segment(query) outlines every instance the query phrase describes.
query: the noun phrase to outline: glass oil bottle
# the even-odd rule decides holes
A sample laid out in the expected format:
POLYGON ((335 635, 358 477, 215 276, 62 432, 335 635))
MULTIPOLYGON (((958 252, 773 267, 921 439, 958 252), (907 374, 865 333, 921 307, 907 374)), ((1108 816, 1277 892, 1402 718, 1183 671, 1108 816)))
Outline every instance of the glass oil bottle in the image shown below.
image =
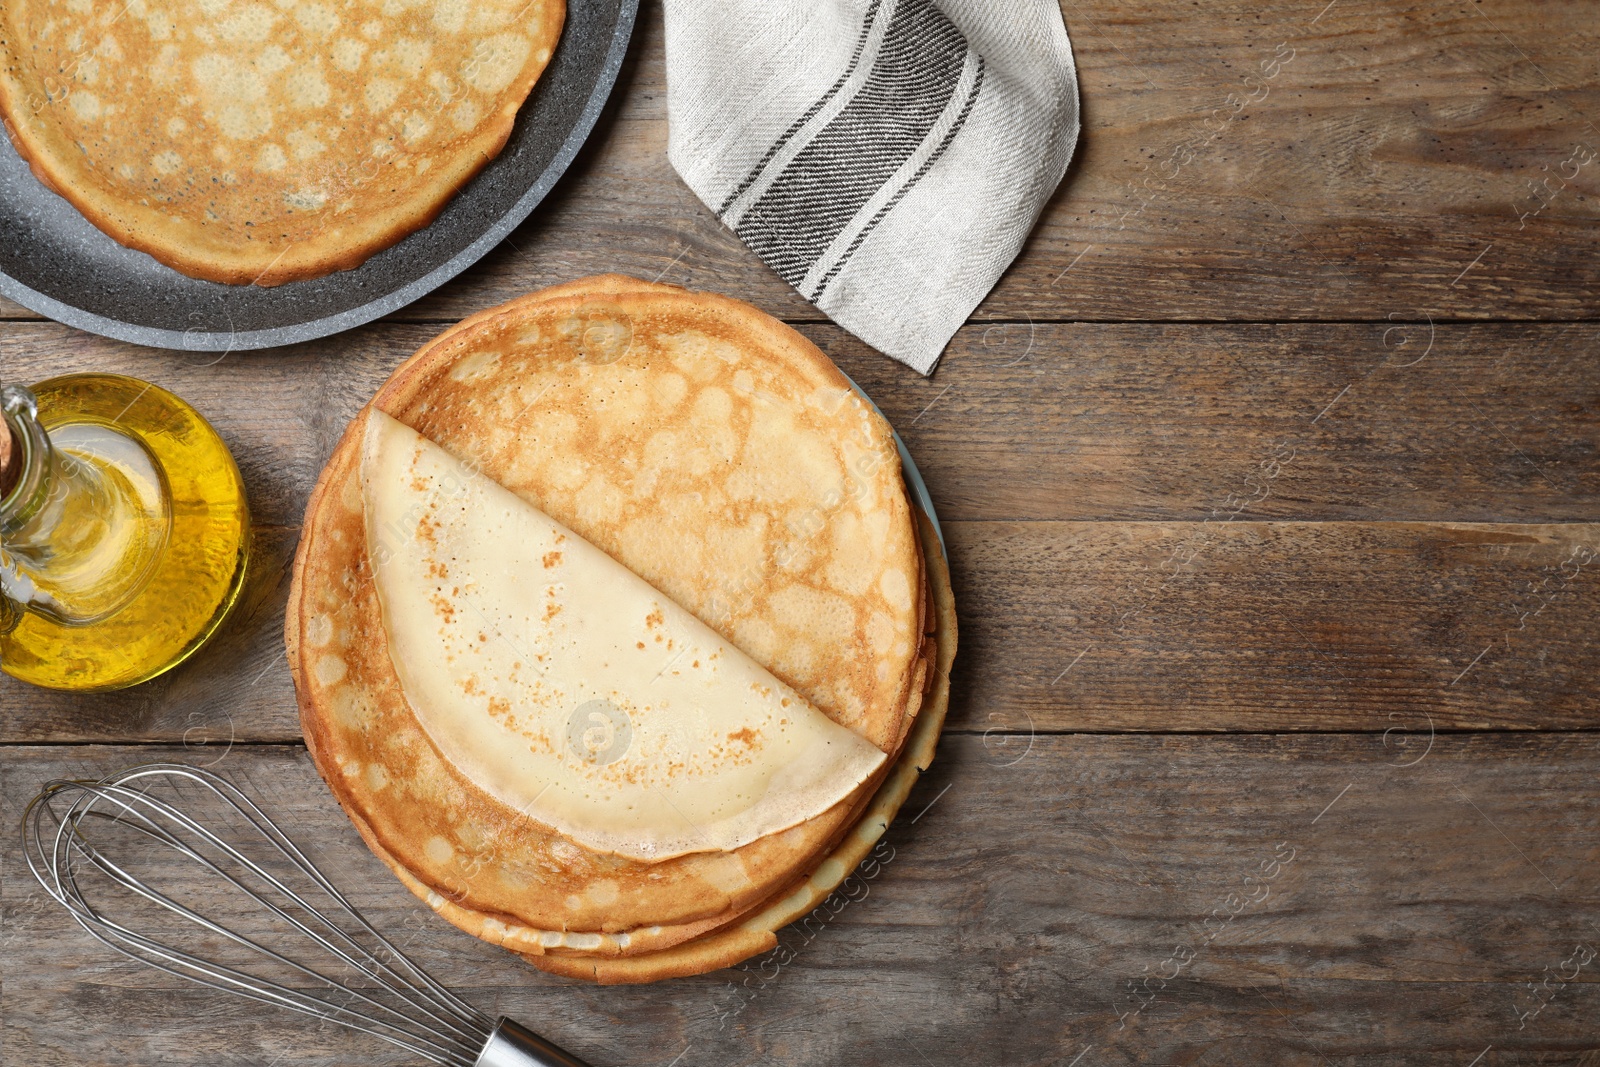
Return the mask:
POLYGON ((185 402, 157 386, 119 375, 79 374, 42 381, 31 390, 12 384, 0 389, 0 660, 0 670, 30 683, 58 689, 97 690, 121 688, 150 679, 187 659, 216 630, 239 596, 247 564, 251 524, 242 481, 228 448, 207 421, 185 402))

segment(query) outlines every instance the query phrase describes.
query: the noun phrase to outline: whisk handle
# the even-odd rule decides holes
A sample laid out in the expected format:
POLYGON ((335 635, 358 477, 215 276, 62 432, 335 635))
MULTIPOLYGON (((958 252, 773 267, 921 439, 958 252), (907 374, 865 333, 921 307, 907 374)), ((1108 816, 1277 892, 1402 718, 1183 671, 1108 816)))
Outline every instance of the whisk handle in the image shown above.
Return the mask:
POLYGON ((587 1063, 561 1049, 509 1018, 502 1017, 476 1061, 474 1067, 590 1067, 587 1063))

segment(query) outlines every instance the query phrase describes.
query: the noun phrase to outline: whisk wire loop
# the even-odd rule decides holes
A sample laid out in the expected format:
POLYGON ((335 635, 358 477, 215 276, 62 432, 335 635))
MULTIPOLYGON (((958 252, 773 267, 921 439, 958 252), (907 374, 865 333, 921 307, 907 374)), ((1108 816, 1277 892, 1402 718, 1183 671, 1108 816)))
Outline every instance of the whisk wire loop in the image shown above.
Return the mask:
MULTIPOLYGON (((126 812, 146 825, 131 824, 130 828, 180 852, 213 872, 218 877, 248 895, 343 962, 396 991, 417 998, 412 1003, 469 1044, 482 1041, 476 1029, 460 1026, 452 1018, 428 1009, 422 990, 380 959, 367 956, 361 946, 286 885, 263 870, 204 827, 196 824, 196 832, 253 872, 319 922, 337 941, 328 938, 267 897, 258 896, 240 879, 130 807, 126 812)), ((97 851, 85 857, 120 884, 207 929, 321 981, 323 976, 286 956, 226 928, 152 890, 111 863, 103 854, 97 851)), ((387 1014, 405 1018, 389 1006, 354 989, 345 991, 387 1014)), ((163 815, 182 814, 141 794, 136 802, 153 805, 163 815)), ((90 812, 84 815, 102 819, 114 818, 104 813, 90 812)), ((451 1034, 434 1032, 443 1039, 451 1040, 451 1034)), ((115 801, 120 790, 111 790, 115 801)))
POLYGON ((226 780, 206 770, 175 764, 149 764, 95 781, 50 781, 25 811, 26 860, 41 885, 96 940, 123 955, 179 977, 376 1036, 443 1067, 472 1067, 504 1028, 441 985, 378 931, 253 801, 226 780), (337 961, 376 984, 370 991, 347 986, 316 967, 270 947, 158 889, 102 849, 92 832, 118 826, 205 869, 337 961), (107 883, 236 946, 346 997, 341 1003, 194 953, 132 928, 110 917, 85 891, 92 871, 107 883), (156 787, 197 786, 231 813, 250 846, 236 846, 179 807, 152 793, 156 787), (245 850, 264 845, 269 862, 285 861, 333 905, 336 920, 245 850))

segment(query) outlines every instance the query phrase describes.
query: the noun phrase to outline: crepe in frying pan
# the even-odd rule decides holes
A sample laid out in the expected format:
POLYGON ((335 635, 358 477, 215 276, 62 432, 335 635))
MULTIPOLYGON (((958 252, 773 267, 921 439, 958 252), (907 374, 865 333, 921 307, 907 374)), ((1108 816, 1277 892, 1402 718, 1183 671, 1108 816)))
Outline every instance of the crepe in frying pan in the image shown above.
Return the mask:
POLYGON ((0 112, 13 142, 38 177, 112 237, 192 277, 227 283, 273 285, 351 268, 431 221, 450 198, 505 145, 517 112, 551 57, 564 23, 565 0, 6 0, 0 7, 0 112))

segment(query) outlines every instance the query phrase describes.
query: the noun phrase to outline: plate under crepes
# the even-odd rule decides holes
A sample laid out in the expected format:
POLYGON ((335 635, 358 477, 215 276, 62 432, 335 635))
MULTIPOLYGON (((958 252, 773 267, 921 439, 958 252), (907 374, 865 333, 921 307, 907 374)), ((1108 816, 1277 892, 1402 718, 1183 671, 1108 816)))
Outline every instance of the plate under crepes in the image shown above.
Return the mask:
POLYGON ((34 177, 7 137, 0 133, 0 294, 38 313, 79 329, 151 347, 220 352, 266 348, 321 338, 362 325, 420 299, 476 262, 532 213, 568 167, 595 126, 620 70, 635 23, 639 0, 568 0, 566 23, 554 56, 521 110, 507 146, 444 209, 435 221, 351 270, 274 287, 230 286, 191 278, 113 240, 34 177))

